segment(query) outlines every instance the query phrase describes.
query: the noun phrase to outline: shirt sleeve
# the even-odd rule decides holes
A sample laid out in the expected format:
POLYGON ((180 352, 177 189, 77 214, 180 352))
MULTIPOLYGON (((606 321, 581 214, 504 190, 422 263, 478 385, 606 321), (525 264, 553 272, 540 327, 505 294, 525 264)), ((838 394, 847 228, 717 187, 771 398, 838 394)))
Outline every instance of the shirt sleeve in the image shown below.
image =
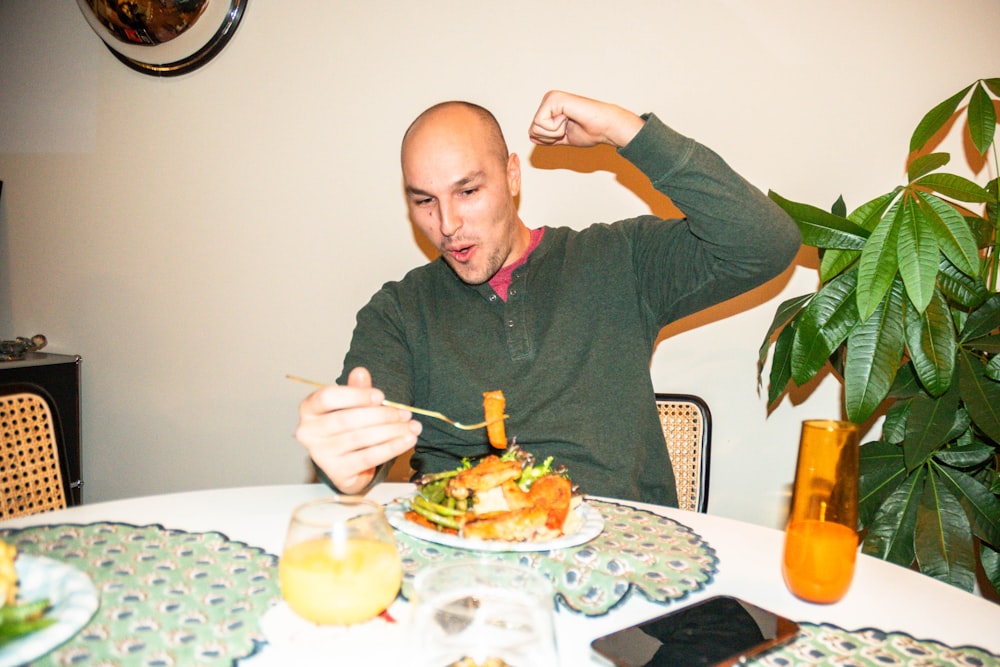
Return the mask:
POLYGON ((383 391, 388 399, 407 404, 412 402, 413 382, 413 370, 412 357, 407 341, 404 320, 394 288, 395 283, 386 283, 358 313, 350 347, 345 359, 341 376, 338 380, 338 384, 346 384, 348 375, 355 367, 363 366, 371 373, 373 385, 383 391))
POLYGON ((685 216, 679 220, 663 220, 650 215, 624 222, 633 244, 633 256, 640 287, 659 326, 745 292, 776 276, 788 266, 800 247, 801 239, 797 226, 783 210, 737 173, 717 153, 667 127, 655 115, 649 114, 643 127, 633 140, 618 152, 643 172, 658 191, 667 196, 685 216))
MULTIPOLYGON (((345 385, 351 370, 359 366, 366 368, 371 374, 373 386, 380 388, 388 399, 408 404, 412 402, 412 369, 403 332, 402 318, 392 288, 395 283, 386 283, 358 313, 350 349, 346 356, 338 384, 345 385)), ((372 480, 362 493, 383 481, 388 476, 393 460, 378 466, 372 480)), ((340 491, 320 467, 313 464, 318 480, 339 493, 340 491)))

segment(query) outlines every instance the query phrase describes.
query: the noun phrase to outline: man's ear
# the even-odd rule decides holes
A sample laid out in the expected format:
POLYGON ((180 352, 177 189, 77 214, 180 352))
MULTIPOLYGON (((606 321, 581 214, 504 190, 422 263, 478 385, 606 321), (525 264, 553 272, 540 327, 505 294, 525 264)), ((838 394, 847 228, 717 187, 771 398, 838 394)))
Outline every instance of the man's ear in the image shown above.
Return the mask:
POLYGON ((519 195, 521 184, 521 169, 519 157, 516 153, 511 153, 508 159, 507 170, 508 185, 512 198, 519 195))

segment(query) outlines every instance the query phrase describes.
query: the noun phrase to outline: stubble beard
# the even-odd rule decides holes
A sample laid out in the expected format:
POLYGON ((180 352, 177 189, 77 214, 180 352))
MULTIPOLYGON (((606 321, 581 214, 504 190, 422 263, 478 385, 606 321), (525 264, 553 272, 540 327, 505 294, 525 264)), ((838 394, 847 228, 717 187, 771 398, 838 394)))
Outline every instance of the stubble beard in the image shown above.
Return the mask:
POLYGON ((446 254, 444 259, 463 283, 471 285, 478 285, 488 282, 502 267, 509 253, 509 249, 496 248, 488 257, 480 269, 472 265, 458 262, 446 254))

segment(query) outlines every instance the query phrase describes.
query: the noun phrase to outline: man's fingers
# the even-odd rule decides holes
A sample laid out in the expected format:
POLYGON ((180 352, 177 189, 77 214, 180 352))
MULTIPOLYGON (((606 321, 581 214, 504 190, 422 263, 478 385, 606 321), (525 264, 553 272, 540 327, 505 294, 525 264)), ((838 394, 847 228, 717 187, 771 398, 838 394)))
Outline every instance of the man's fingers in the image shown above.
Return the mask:
POLYGON ((349 373, 347 385, 352 387, 363 388, 372 388, 372 383, 371 376, 368 370, 363 367, 356 367, 349 373))
POLYGON ((340 410, 378 406, 384 401, 384 395, 380 390, 369 387, 358 387, 335 385, 331 385, 317 390, 304 399, 300 405, 300 417, 316 416, 340 410))
MULTIPOLYGON (((347 438, 351 448, 386 439, 391 435, 377 433, 379 428, 395 429, 400 433, 417 429, 418 434, 420 423, 413 420, 409 411, 377 405, 360 407, 344 408, 321 412, 310 412, 304 408, 295 437, 303 443, 318 443, 347 438)), ((342 441, 338 449, 345 449, 342 441)))
POLYGON ((365 475, 377 466, 390 460, 412 448, 416 444, 419 422, 415 428, 408 424, 381 425, 341 435, 336 441, 320 447, 307 447, 313 461, 329 475, 338 488, 348 488, 353 486, 352 480, 365 475))
POLYGON ((562 116, 557 119, 552 119, 548 122, 540 122, 536 120, 529 129, 529 135, 530 139, 537 143, 547 145, 555 144, 565 139, 567 128, 567 120, 565 116, 562 116))

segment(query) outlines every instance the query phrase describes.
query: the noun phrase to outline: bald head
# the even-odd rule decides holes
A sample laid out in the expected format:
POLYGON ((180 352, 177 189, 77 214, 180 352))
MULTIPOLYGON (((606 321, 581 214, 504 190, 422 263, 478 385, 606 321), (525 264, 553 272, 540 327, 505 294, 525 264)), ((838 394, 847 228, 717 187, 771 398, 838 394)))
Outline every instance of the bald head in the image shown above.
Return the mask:
POLYGON ((516 154, 509 154, 499 125, 491 113, 479 106, 463 102, 446 102, 432 107, 420 115, 409 127, 402 142, 401 161, 403 179, 411 220, 435 247, 461 280, 469 284, 481 284, 492 278, 500 268, 517 259, 527 248, 531 233, 518 216, 516 198, 520 191, 520 163, 516 154))
POLYGON ((461 101, 448 101, 434 105, 423 112, 413 121, 404 134, 401 150, 401 161, 405 164, 408 150, 419 144, 423 145, 420 139, 448 138, 452 140, 474 140, 496 159, 505 164, 509 156, 509 151, 499 123, 491 112, 482 106, 473 103, 461 101))

